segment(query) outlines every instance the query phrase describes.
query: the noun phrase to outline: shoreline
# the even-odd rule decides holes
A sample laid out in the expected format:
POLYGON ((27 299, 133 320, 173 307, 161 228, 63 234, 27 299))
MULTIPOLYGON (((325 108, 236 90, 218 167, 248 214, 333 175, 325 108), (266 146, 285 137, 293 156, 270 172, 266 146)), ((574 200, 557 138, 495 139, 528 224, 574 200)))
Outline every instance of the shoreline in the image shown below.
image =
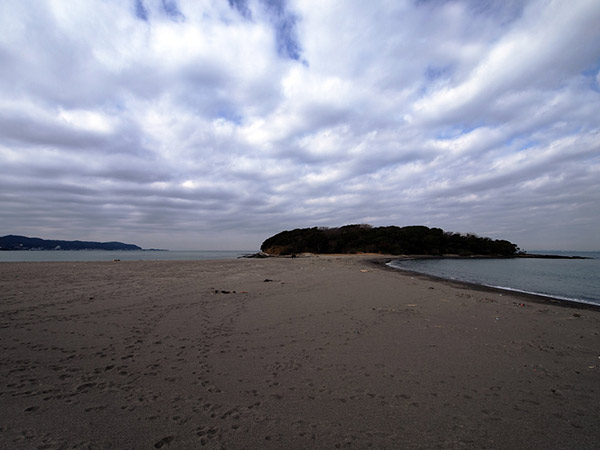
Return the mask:
MULTIPOLYGON (((483 291, 504 293, 508 295, 519 296, 525 299, 539 303, 545 303, 549 302, 570 308, 581 309, 588 309, 600 311, 600 304, 593 303, 585 300, 564 298, 532 292, 528 292, 507 287, 492 286, 484 284, 480 284, 456 279, 452 279, 424 273, 403 268, 390 267, 388 263, 397 259, 397 258, 372 259, 373 264, 385 270, 404 272, 413 275, 440 282, 458 286, 464 286, 471 289, 483 291)), ((417 259, 428 259, 426 258, 414 258, 417 259)))
POLYGON ((572 450, 593 450, 600 439, 598 394, 600 315, 596 309, 571 309, 560 303, 536 301, 530 296, 436 279, 387 267, 381 255, 189 261, 154 261, 18 263, 3 264, 0 279, 0 338, 4 361, 0 368, 0 447, 20 450, 35 448, 220 449, 404 448, 487 449, 558 448, 572 450))

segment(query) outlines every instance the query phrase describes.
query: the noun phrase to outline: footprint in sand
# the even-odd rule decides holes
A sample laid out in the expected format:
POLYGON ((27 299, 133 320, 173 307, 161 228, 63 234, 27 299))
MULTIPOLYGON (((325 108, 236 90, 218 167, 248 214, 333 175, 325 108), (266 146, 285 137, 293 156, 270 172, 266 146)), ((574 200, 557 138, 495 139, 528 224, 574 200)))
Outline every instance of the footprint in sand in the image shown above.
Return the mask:
POLYGON ((174 439, 174 436, 168 436, 163 438, 156 443, 154 445, 155 448, 161 448, 166 445, 170 444, 174 439))
POLYGON ((218 436, 220 436, 218 428, 210 427, 201 427, 197 429, 197 434, 200 438, 200 443, 202 446, 206 445, 209 441, 210 440, 218 436))

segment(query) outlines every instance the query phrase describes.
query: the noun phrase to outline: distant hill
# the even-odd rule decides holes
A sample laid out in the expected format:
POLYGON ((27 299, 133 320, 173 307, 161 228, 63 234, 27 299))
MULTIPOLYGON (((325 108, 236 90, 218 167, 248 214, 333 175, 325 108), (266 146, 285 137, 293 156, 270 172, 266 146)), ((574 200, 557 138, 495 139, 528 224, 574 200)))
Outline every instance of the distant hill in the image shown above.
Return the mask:
POLYGON ((142 250, 142 248, 136 245, 117 242, 98 242, 80 241, 50 240, 13 235, 0 237, 0 250, 142 250))
POLYGON ((519 251, 517 245, 505 240, 495 240, 470 234, 446 232, 439 228, 429 228, 425 226, 389 227, 373 227, 369 225, 348 225, 337 228, 314 227, 281 232, 265 240, 260 249, 265 253, 275 255, 289 255, 299 253, 316 253, 320 254, 335 253, 343 254, 358 253, 368 253, 420 255, 440 255, 455 254, 463 256, 475 255, 498 256, 515 256, 519 251))

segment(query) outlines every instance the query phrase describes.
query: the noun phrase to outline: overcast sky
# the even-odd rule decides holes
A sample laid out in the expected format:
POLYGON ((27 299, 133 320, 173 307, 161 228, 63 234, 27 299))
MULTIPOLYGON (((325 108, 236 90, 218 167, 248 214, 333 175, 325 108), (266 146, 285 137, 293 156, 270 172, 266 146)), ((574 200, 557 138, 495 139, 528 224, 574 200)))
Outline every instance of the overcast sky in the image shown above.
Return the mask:
POLYGON ((418 224, 510 240, 525 249, 600 250, 600 1, 594 0, 528 1, 496 0, 373 0, 1 0, 0 5, 0 235, 17 234, 53 239, 112 240, 170 249, 257 249, 265 238, 285 229, 364 223, 401 226, 418 224))

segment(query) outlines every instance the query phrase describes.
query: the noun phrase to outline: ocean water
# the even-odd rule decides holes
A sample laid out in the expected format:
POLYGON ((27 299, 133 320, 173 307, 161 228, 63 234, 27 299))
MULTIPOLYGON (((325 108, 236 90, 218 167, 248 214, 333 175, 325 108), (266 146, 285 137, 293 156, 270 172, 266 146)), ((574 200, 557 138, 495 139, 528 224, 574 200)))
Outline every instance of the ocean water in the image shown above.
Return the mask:
POLYGON ((123 261, 154 260, 179 260, 183 261, 200 260, 229 259, 235 259, 245 255, 257 253, 257 250, 243 251, 154 251, 150 250, 138 251, 114 251, 92 250, 79 250, 77 251, 0 251, 0 262, 58 262, 62 261, 73 262, 96 261, 112 261, 116 259, 123 261))
POLYGON ((415 260, 397 260, 390 262, 389 266, 448 279, 468 282, 476 284, 547 296, 556 298, 600 305, 600 252, 561 252, 537 251, 529 253, 550 254, 568 256, 583 256, 591 259, 528 259, 524 258, 504 259, 437 259, 415 260))

